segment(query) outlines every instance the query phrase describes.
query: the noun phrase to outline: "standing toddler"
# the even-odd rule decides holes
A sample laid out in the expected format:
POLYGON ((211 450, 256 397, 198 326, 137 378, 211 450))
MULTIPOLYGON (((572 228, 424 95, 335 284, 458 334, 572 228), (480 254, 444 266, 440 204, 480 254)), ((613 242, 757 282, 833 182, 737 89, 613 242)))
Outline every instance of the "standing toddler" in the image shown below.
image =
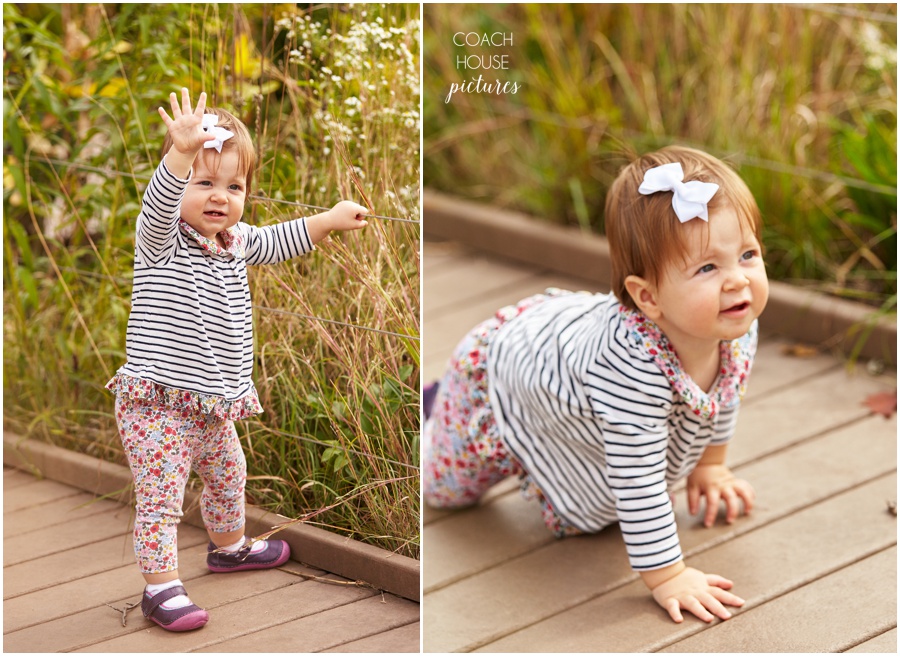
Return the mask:
POLYGON ((365 227, 366 208, 345 200, 323 213, 258 229, 241 221, 256 161, 255 149, 245 124, 224 109, 205 109, 205 93, 192 111, 188 90, 183 88, 180 108, 175 92, 170 95, 172 117, 162 107, 158 110, 167 128, 163 159, 146 189, 136 227, 133 295, 126 339, 127 360, 106 387, 116 394, 116 419, 126 455, 133 474, 136 503, 134 549, 146 586, 142 601, 143 615, 169 631, 198 629, 208 621, 208 613, 191 602, 178 576, 176 529, 191 469, 202 479, 201 514, 209 536, 207 567, 215 573, 279 567, 291 556, 288 544, 280 540, 245 541, 244 492, 247 466, 233 422, 263 412, 252 380, 253 352, 252 313, 246 265, 272 264, 305 254, 333 230, 346 231, 365 227))

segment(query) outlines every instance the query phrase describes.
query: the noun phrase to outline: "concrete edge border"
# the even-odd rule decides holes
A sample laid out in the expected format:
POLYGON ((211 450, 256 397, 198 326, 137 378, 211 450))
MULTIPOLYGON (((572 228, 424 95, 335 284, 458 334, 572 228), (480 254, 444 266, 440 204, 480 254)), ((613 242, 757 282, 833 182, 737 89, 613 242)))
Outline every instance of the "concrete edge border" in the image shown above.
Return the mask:
MULTIPOLYGON (((278 538, 288 542, 297 559, 311 566, 357 581, 363 581, 377 588, 416 602, 420 601, 420 561, 314 527, 299 523, 287 527, 278 533, 278 538)), ((3 463, 39 476, 124 503, 129 503, 131 496, 132 476, 128 468, 59 447, 7 433, 3 437, 3 463)), ((247 535, 258 535, 291 519, 248 505, 246 511, 247 535)), ((188 490, 185 497, 183 522, 203 528, 198 506, 199 492, 188 490)))
MULTIPOLYGON (((607 281, 611 274, 608 242, 603 237, 584 233, 576 228, 560 227, 536 220, 524 214, 496 208, 460 199, 426 188, 423 193, 423 236, 456 241, 477 249, 512 260, 591 280, 607 281)), ((861 357, 882 359, 894 367, 897 362, 897 328, 895 319, 879 316, 871 307, 776 281, 770 281, 770 295, 767 307, 760 320, 762 329, 805 343, 837 348, 845 355, 851 354, 859 333, 871 326, 871 334, 860 352, 861 357)))

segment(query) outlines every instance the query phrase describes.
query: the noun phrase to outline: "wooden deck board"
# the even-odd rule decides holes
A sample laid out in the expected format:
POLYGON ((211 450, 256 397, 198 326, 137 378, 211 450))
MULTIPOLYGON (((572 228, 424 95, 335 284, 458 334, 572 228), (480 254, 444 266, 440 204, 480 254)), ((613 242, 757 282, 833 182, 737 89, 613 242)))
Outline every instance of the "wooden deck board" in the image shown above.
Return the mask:
MULTIPOLYGON (((411 644, 418 644, 422 624, 418 621, 371 636, 323 650, 323 652, 334 653, 411 653, 409 648, 411 644)), ((418 654, 418 649, 413 651, 418 654)))
MULTIPOLYGON (((318 617, 340 607, 354 608, 357 603, 382 594, 292 560, 275 570, 212 575, 206 567, 207 534, 202 530, 186 524, 179 524, 179 573, 195 602, 210 611, 210 622, 198 631, 172 635, 144 618, 137 607, 128 613, 126 627, 121 625, 121 614, 106 604, 118 608, 140 599, 144 583, 134 562, 131 509, 108 500, 89 505, 90 496, 64 485, 4 467, 4 651, 21 653, 66 651, 155 653, 191 651, 243 639, 254 646, 246 651, 309 651, 301 645, 314 646, 307 640, 298 642, 276 629, 299 619, 314 623, 318 617), (312 576, 339 581, 342 585, 305 578, 312 576)), ((358 639, 357 652, 387 644, 396 652, 419 652, 418 604, 386 594, 386 605, 369 619, 360 607, 354 635, 320 636, 323 646, 336 648, 358 639), (415 630, 396 630, 415 622, 415 630)))
MULTIPOLYGON (((720 544, 695 559, 695 564, 705 571, 715 571, 724 566, 743 566, 748 572, 739 582, 740 593, 748 603, 730 620, 709 625, 687 615, 684 624, 677 625, 666 619, 662 611, 646 595, 642 581, 633 582, 484 647, 484 651, 535 650, 552 642, 558 651, 657 651, 691 637, 710 633, 709 639, 714 639, 717 630, 733 624, 739 630, 738 618, 754 614, 774 600, 788 599, 811 583, 875 554, 892 551, 895 529, 879 508, 861 502, 896 485, 895 477, 886 478, 748 534, 744 540, 720 544), (834 531, 827 521, 836 512, 846 512, 856 520, 848 523, 847 540, 833 540, 834 531), (820 548, 824 541, 834 542, 824 549, 820 548)), ((824 597, 813 601, 804 600, 782 616, 771 618, 770 635, 780 636, 779 644, 768 638, 765 648, 760 643, 749 649, 739 648, 737 640, 749 644, 761 638, 751 629, 707 651, 807 652, 805 648, 793 646, 792 640, 798 626, 812 624, 829 609, 842 613, 840 597, 824 597)), ((887 595, 894 595, 891 576, 883 576, 887 584, 858 596, 880 603, 887 595)), ((845 636, 847 644, 869 633, 867 629, 858 633, 849 630, 845 636)), ((889 557, 883 575, 889 574, 891 561, 889 557)))
MULTIPOLYGON (((350 642, 359 641, 375 634, 418 622, 419 616, 419 605, 389 594, 382 595, 378 594, 352 604, 347 604, 276 626, 269 630, 267 640, 275 646, 265 651, 311 652, 324 651, 350 642)), ((259 642, 255 635, 246 635, 199 650, 197 651, 227 652, 244 652, 259 651, 259 642)))
POLYGON ((847 653, 896 653, 897 639, 897 628, 892 629, 863 642, 848 650, 847 653))
MULTIPOLYGON (((21 563, 43 556, 64 552, 83 545, 84 541, 84 518, 79 518, 52 525, 20 535, 7 537, 4 541, 3 562, 5 566, 21 563)), ((121 507, 90 515, 91 535, 92 540, 99 540, 127 534, 130 538, 131 533, 129 513, 121 507)))
MULTIPOLYGON (((754 641, 753 630, 745 629, 741 641, 716 641, 716 626, 741 633, 738 617, 749 617, 776 601, 797 609, 780 620, 776 614, 766 615, 776 635, 789 636, 796 621, 814 625, 822 616, 814 594, 837 589, 828 580, 857 582, 860 598, 876 605, 896 595, 896 560, 878 555, 896 545, 896 518, 887 512, 885 501, 896 498, 896 421, 873 416, 860 404, 869 393, 896 389, 896 378, 852 374, 839 362, 824 354, 804 359, 785 355, 781 340, 763 338, 728 461, 739 474, 753 482, 759 496, 756 511, 732 525, 704 529, 686 511, 683 492, 675 508, 688 563, 732 578, 748 603, 731 621, 708 626, 691 617, 678 627, 657 607, 629 566, 616 526, 594 536, 555 541, 542 525, 537 507, 522 500, 509 480, 474 508, 456 513, 426 509, 423 539, 424 591, 423 643, 426 652, 463 651, 648 651, 681 645, 688 651, 806 651, 787 642, 754 641), (887 568, 874 591, 857 578, 874 562, 887 568)), ((425 353, 447 356, 464 332, 501 306, 547 287, 540 274, 486 294, 473 292, 471 301, 454 288, 454 302, 444 304, 437 316, 431 315, 431 302, 442 294, 441 281, 435 279, 425 295, 425 353)), ((870 643, 873 651, 896 651, 896 609, 889 606, 875 619, 841 624, 836 633, 819 632, 818 645, 849 647, 870 643)), ((443 245, 442 271, 458 270, 472 255, 443 245)), ((426 367, 426 380, 437 378, 444 366, 426 367)), ((839 609, 839 599, 829 599, 822 607, 839 609)), ((425 262, 429 260, 429 242, 425 242, 425 262)))
MULTIPOLYGON (((897 617, 896 576, 885 580, 885 574, 896 570, 897 549, 893 547, 829 574, 759 607, 678 643, 663 651, 701 653, 715 650, 718 645, 728 644, 737 652, 771 652, 789 649, 802 652, 832 653, 842 651, 848 647, 848 636, 881 634, 895 626, 897 617), (797 617, 798 610, 819 607, 823 612, 809 613, 799 621, 793 622, 789 636, 784 630, 788 623, 785 618, 797 617), (869 594, 860 594, 860 581, 893 582, 893 589, 887 585, 875 586, 869 594)), ((855 638, 849 638, 850 645, 855 638)))
POLYGON ((98 499, 84 492, 69 496, 40 505, 40 512, 35 512, 30 508, 26 508, 16 511, 4 513, 3 522, 4 537, 8 540, 12 537, 20 536, 52 526, 64 524, 74 520, 82 520, 90 516, 107 512, 113 509, 130 514, 131 510, 111 501, 98 499))
MULTIPOLYGON (((31 476, 32 482, 21 485, 17 485, 8 491, 4 489, 3 501, 4 515, 18 511, 37 507, 79 494, 78 490, 53 481, 41 481, 31 476)), ((19 475, 23 472, 14 472, 19 475)))

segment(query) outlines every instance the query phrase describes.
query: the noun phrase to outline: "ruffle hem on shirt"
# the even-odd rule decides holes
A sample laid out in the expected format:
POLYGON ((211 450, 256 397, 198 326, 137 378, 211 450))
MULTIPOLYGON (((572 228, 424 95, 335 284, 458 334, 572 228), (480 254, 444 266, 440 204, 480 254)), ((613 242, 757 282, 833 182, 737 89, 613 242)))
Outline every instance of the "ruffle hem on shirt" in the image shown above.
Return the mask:
POLYGON ((129 399, 146 400, 163 404, 171 409, 198 412, 204 416, 213 415, 224 420, 236 421, 254 416, 264 411, 255 388, 251 384, 251 391, 239 399, 229 401, 219 396, 199 393, 170 387, 157 383, 118 372, 105 386, 108 390, 129 399))

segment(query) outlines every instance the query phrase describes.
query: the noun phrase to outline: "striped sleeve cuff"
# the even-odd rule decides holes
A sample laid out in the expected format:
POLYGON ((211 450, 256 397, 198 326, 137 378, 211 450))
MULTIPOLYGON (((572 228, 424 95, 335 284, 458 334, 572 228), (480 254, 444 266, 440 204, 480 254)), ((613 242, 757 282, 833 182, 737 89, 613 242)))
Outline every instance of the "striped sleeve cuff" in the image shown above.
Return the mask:
POLYGON ((619 526, 627 551, 631 567, 636 571, 648 571, 668 566, 683 558, 671 503, 668 493, 652 497, 631 500, 622 498, 618 498, 617 509, 619 520, 619 526))

